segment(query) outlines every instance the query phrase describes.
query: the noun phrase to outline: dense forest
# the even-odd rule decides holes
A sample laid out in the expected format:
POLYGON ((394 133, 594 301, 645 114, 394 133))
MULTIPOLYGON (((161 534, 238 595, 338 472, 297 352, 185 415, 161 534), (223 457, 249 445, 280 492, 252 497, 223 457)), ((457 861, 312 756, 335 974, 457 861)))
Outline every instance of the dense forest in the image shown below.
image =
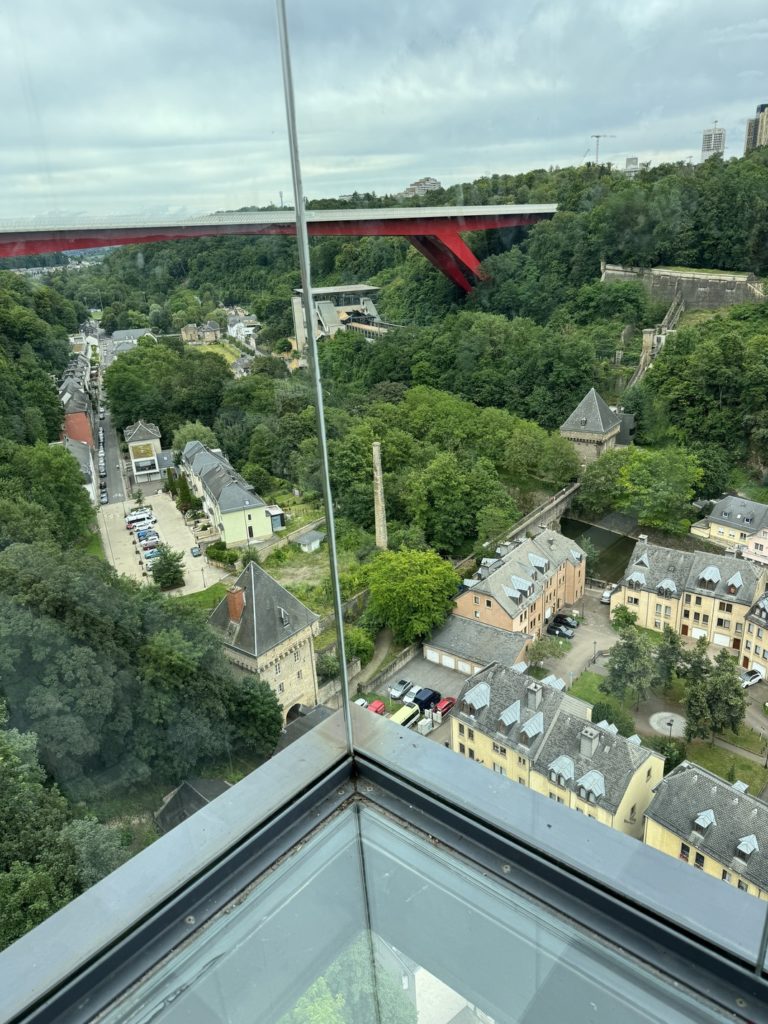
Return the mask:
MULTIPOLYGON (((58 442, 63 416, 55 382, 69 359, 68 333, 76 330, 86 310, 54 289, 4 271, 0 275, 0 729, 1 812, 4 824, 0 853, 0 947, 8 944, 122 862, 132 851, 133 833, 99 823, 91 808, 136 784, 171 788, 199 765, 246 750, 258 759, 272 752, 281 730, 282 715, 274 693, 261 681, 238 683, 201 611, 168 601, 155 587, 143 587, 117 575, 101 558, 85 553, 94 525, 94 510, 85 491, 79 465, 58 442)), ((206 370, 205 378, 231 377, 219 358, 206 370)))

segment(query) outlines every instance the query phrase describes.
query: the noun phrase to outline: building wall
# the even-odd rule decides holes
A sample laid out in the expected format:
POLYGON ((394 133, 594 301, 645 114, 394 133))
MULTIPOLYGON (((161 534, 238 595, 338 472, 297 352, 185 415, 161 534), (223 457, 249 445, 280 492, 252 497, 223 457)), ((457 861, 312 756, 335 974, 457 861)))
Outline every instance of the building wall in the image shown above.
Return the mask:
MULTIPOLYGON (((491 659, 487 658, 483 659, 471 658, 467 656, 460 656, 445 650, 433 644, 425 642, 423 646, 423 655, 426 660, 443 666, 468 676, 474 674, 487 666, 491 659)), ((527 641, 517 656, 514 660, 515 664, 523 661, 528 645, 527 641)))
POLYGON ((743 556, 764 565, 768 565, 768 530, 765 529, 749 533, 731 525, 705 520, 692 526, 690 532, 695 536, 704 538, 717 545, 726 548, 736 547, 743 556))
POLYGON ((227 547, 240 546, 258 542, 271 537, 273 533, 270 516, 266 512, 264 506, 247 509, 243 509, 221 514, 216 504, 207 495, 209 504, 212 510, 214 522, 220 533, 222 539, 227 547), (252 537, 249 531, 249 526, 252 531, 252 537))
POLYGON ((717 596, 685 593, 667 599, 653 592, 635 589, 621 585, 611 596, 611 613, 622 604, 637 615, 637 625, 660 632, 667 624, 680 635, 697 639, 701 636, 706 636, 708 642, 730 648, 734 653, 741 651, 745 633, 745 617, 752 606, 748 603, 742 603, 731 597, 727 601, 717 596))
POLYGON ((605 435, 583 434, 571 431, 560 431, 561 435, 572 443, 583 466, 594 462, 607 450, 616 446, 621 424, 617 424, 611 432, 605 435))
MULTIPOLYGON (((657 850, 670 856, 681 859, 681 845, 684 841, 680 837, 657 822, 646 817, 643 842, 657 850)), ((745 891, 764 900, 768 899, 768 894, 752 883, 747 882, 743 877, 709 855, 704 855, 702 865, 699 869, 719 880, 723 880, 723 872, 727 871, 730 877, 726 879, 730 884, 736 887, 741 883, 745 891)), ((695 857, 697 851, 693 843, 688 843, 690 851, 688 863, 696 870, 695 857)))
POLYGON ((283 710, 284 719, 295 705, 300 704, 311 707, 318 703, 318 692, 313 640, 313 636, 318 632, 318 623, 311 625, 256 659, 224 643, 224 650, 230 660, 244 670, 258 674, 263 681, 267 682, 276 694, 283 710))
POLYGON ((496 599, 489 595, 469 590, 461 594, 455 602, 454 614, 469 618, 504 629, 541 636, 547 624, 546 611, 551 610, 553 614, 562 608, 570 606, 580 599, 584 592, 585 580, 585 561, 575 566, 567 560, 558 566, 547 581, 544 589, 514 615, 507 612, 496 599))

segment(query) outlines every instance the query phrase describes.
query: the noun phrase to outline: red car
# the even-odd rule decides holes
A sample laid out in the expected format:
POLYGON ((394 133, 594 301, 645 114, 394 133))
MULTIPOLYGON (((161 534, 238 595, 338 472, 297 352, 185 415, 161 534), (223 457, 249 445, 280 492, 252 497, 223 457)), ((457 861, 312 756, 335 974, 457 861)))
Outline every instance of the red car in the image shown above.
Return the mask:
POLYGON ((386 707, 383 701, 379 700, 376 700, 371 702, 368 706, 368 710, 378 715, 384 715, 386 712, 386 707))
POLYGON ((456 698, 448 696, 440 700, 435 707, 435 711, 439 711, 443 717, 447 716, 453 709, 456 703, 456 698))

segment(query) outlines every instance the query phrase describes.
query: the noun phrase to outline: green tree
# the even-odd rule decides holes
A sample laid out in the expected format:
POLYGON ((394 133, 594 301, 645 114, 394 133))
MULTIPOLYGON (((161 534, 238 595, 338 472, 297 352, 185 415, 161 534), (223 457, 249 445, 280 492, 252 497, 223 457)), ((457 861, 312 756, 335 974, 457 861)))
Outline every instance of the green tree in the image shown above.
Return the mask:
POLYGON ((541 666, 544 661, 561 658, 565 652, 563 646, 557 638, 545 635, 533 641, 528 647, 526 653, 526 657, 529 663, 533 666, 541 666))
POLYGON ((369 586, 369 600, 366 612, 370 620, 392 629, 397 639, 406 643, 412 642, 443 622, 450 611, 453 599, 458 589, 459 579, 452 566, 432 551, 419 551, 405 548, 395 552, 389 551, 378 554, 370 565, 368 578, 369 586))
POLYGON ((243 678, 232 692, 231 701, 232 718, 234 723, 234 743, 265 758, 273 753, 283 729, 283 712, 276 695, 269 685, 262 680, 252 676, 248 676, 243 678))
POLYGON ((339 677, 340 671, 340 663, 338 658, 333 652, 322 652, 317 659, 317 672, 319 680, 323 683, 327 683, 339 677))
POLYGON ((631 626, 621 630, 619 640, 611 650, 608 660, 608 675, 600 684, 600 689, 623 704, 629 700, 633 701, 637 707, 647 696, 654 674, 654 666, 651 644, 647 637, 636 628, 631 626))
POLYGON ((154 583, 162 590, 170 590, 184 585, 184 570, 183 565, 184 553, 172 550, 165 544, 160 544, 157 549, 160 553, 153 561, 154 570, 152 574, 154 583))
POLYGON ((611 619, 613 628, 620 633, 628 628, 636 626, 637 620, 637 613, 630 611, 626 605, 619 605, 613 610, 611 619))
POLYGON ((620 735, 627 737, 632 735, 636 732, 633 716, 613 702, 599 701, 592 706, 592 722, 597 723, 605 720, 616 726, 620 735))
POLYGON ((198 441, 210 448, 218 448, 219 444, 215 432, 210 428, 197 420, 193 422, 187 422, 178 427, 174 432, 171 446, 174 452, 175 456, 179 457, 187 443, 191 441, 198 441))
POLYGON ((703 644, 699 643, 694 650, 694 657, 689 659, 686 680, 686 734, 688 739, 709 737, 713 744, 716 736, 729 729, 737 732, 743 722, 746 709, 746 699, 739 675, 736 660, 725 650, 718 651, 714 664, 706 660, 706 639, 703 644))
POLYGON ((655 676, 657 685, 664 689, 668 689, 672 683, 673 676, 679 674, 683 661, 683 645, 680 637, 669 625, 665 624, 660 642, 655 651, 655 676))
POLYGON ((348 658, 359 658, 362 666, 367 665, 373 656, 374 650, 374 642, 368 631, 358 626, 344 626, 345 648, 346 654, 348 658))
POLYGON ((297 1002, 292 1011, 281 1018, 279 1024, 348 1024, 343 1012, 344 1004, 344 995, 340 993, 333 995, 325 979, 321 976, 304 994, 297 1002))

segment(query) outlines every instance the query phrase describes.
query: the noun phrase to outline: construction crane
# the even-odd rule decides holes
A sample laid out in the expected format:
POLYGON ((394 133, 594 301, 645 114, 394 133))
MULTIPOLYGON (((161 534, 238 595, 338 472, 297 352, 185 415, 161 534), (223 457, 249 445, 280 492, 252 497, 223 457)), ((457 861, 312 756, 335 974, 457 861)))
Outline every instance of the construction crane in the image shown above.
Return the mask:
POLYGON ((591 137, 595 139, 595 162, 596 166, 599 166, 599 147, 601 138, 615 138, 616 136, 612 134, 600 133, 602 134, 592 134, 591 137))

